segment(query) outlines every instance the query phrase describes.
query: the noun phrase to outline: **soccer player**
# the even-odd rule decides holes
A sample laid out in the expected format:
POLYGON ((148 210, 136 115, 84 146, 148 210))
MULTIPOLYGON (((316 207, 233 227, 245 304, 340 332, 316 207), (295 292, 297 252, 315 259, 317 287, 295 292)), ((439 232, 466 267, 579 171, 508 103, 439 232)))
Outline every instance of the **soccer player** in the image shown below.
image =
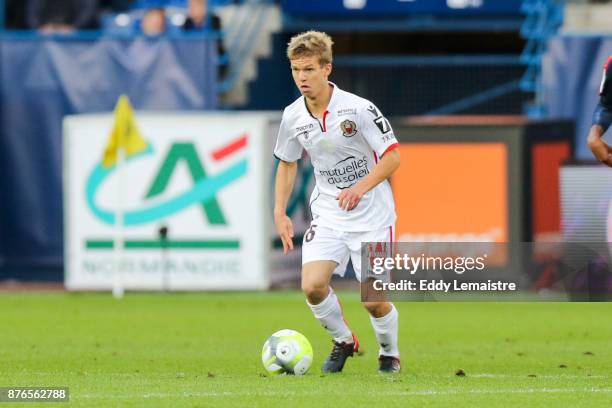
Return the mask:
POLYGON ((600 99, 593 113, 592 126, 589 133, 587 141, 590 148, 594 156, 601 162, 612 167, 612 148, 601 138, 612 123, 612 56, 610 56, 604 66, 603 76, 600 88, 600 99))
MULTIPOLYGON (((286 207, 296 178, 297 164, 305 148, 314 168, 316 184, 310 199, 310 208, 313 218, 303 240, 301 285, 313 314, 333 338, 333 348, 322 368, 322 372, 341 372, 346 359, 359 349, 359 342, 345 320, 340 303, 330 284, 332 274, 344 275, 348 260, 352 259, 357 279, 361 282, 360 248, 362 242, 392 242, 396 217, 392 193, 388 179, 400 164, 397 141, 389 123, 376 106, 367 100, 339 88, 328 80, 332 70, 332 40, 326 33, 309 31, 292 37, 287 49, 293 78, 302 96, 284 110, 274 154, 280 161, 276 174, 274 220, 286 253, 293 248, 294 227, 286 212, 286 207)), ((384 301, 365 302, 379 345, 379 372, 393 372, 400 371, 398 343, 398 312, 392 303, 384 301)))

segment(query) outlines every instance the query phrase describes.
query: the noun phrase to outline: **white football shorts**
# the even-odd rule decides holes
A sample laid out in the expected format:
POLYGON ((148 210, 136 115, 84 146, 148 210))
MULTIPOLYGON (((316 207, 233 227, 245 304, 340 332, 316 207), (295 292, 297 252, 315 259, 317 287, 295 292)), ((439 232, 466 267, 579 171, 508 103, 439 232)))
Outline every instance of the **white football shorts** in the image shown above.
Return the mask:
POLYGON ((314 261, 328 260, 338 263, 338 265, 332 274, 344 276, 350 258, 358 281, 361 282, 361 246, 363 242, 383 242, 389 244, 384 246, 391 251, 395 240, 395 226, 390 226, 372 231, 360 232, 346 232, 336 231, 322 226, 318 226, 316 220, 313 220, 309 228, 304 235, 302 247, 302 265, 314 261))

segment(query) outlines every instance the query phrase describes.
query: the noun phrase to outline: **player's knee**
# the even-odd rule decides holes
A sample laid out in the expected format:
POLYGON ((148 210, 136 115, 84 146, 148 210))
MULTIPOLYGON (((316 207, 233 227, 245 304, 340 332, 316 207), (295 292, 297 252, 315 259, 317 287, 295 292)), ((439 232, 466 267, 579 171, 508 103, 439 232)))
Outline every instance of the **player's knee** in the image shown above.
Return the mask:
POLYGON ((384 312, 386 308, 387 302, 364 302, 363 305, 372 316, 377 317, 384 315, 384 312))
POLYGON ((311 304, 317 304, 324 300, 327 296, 328 292, 328 286, 326 283, 322 283, 304 280, 302 282, 302 290, 311 304))

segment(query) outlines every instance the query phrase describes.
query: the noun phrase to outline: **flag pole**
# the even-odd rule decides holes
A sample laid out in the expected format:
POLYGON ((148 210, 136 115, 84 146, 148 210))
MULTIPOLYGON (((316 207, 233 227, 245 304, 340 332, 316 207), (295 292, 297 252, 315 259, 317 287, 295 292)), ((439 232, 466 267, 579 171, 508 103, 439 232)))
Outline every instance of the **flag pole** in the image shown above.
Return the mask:
POLYGON ((123 248, 124 244, 123 233, 123 227, 124 223, 123 216, 123 170, 124 154, 122 149, 118 149, 117 154, 116 172, 117 176, 117 203, 115 215, 115 235, 113 249, 114 247, 115 269, 113 288, 113 296, 116 300, 122 298, 124 293, 123 282, 123 271, 121 265, 123 258, 123 248))
POLYGON ((124 232, 126 223, 125 216, 125 191, 124 168, 127 161, 130 157, 144 151, 149 147, 147 142, 139 132, 135 123, 133 110, 126 95, 121 95, 117 102, 114 113, 114 124, 104 152, 102 163, 104 167, 108 169, 114 166, 116 185, 116 207, 114 223, 113 252, 114 263, 112 281, 112 293, 115 298, 121 298, 124 294, 125 279, 123 267, 125 244, 124 232))
POLYGON ((118 299, 123 297, 124 293, 123 272, 122 267, 124 240, 123 234, 124 218, 124 187, 123 172, 124 154, 123 149, 117 149, 116 170, 116 181, 117 179, 116 198, 115 227, 114 240, 114 279, 112 293, 114 298, 118 299))

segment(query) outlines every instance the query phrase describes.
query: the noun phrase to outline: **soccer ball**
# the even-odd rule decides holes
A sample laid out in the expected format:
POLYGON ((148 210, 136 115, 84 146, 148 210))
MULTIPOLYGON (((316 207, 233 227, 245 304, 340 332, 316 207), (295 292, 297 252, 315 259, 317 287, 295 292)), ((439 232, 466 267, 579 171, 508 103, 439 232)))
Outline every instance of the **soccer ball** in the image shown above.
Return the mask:
POLYGON ((280 374, 285 373, 289 374, 302 375, 306 373, 310 367, 313 359, 313 352, 311 344, 305 336, 294 330, 285 329, 276 332, 269 337, 264 344, 262 352, 262 361, 265 369, 272 374, 280 374))

